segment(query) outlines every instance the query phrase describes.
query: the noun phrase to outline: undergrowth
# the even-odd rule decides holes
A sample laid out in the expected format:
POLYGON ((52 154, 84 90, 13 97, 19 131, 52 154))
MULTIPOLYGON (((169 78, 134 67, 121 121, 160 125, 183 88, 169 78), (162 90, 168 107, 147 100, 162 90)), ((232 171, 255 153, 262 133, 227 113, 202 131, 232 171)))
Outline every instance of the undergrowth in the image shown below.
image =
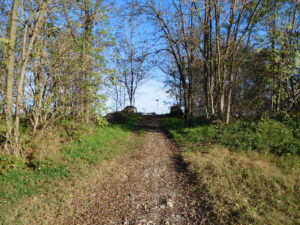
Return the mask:
POLYGON ((55 191, 55 185, 57 181, 67 179, 71 176, 80 174, 83 168, 91 167, 102 160, 107 160, 112 158, 118 153, 121 146, 126 144, 132 131, 137 129, 140 117, 135 115, 129 115, 126 120, 122 124, 110 123, 103 127, 98 126, 85 128, 76 133, 75 139, 67 144, 61 143, 60 155, 48 153, 46 158, 41 158, 37 155, 30 155, 26 158, 20 158, 4 155, 0 155, 0 222, 4 217, 8 209, 8 205, 18 204, 21 199, 43 193, 55 191))
POLYGON ((206 122, 207 123, 201 123, 196 120, 191 120, 187 121, 177 118, 166 118, 164 121, 164 125, 179 143, 180 145, 185 146, 192 143, 213 144, 220 144, 229 147, 230 150, 235 151, 256 151, 262 153, 271 153, 279 156, 284 155, 300 155, 300 118, 295 119, 291 118, 282 121, 272 118, 266 117, 262 117, 258 119, 248 119, 238 120, 228 125, 223 123, 219 123, 215 124, 206 122))
POLYGON ((196 193, 201 202, 206 202, 208 206, 204 211, 209 219, 214 219, 211 223, 225 224, 300 224, 300 207, 299 203, 300 195, 300 122, 299 117, 273 117, 263 116, 259 118, 237 120, 228 125, 219 122, 213 123, 199 119, 187 120, 175 118, 165 118, 164 126, 173 137, 181 148, 184 160, 188 163, 190 171, 196 175, 197 183, 196 193), (212 205, 212 211, 206 210, 212 205))

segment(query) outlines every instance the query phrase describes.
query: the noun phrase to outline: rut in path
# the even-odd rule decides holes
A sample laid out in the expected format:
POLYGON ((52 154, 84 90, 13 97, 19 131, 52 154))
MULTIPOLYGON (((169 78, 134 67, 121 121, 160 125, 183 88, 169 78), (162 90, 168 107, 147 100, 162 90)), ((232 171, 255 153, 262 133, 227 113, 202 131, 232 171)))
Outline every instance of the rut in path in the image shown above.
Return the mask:
MULTIPOLYGON (((197 202, 190 195, 190 188, 187 177, 179 171, 176 159, 179 153, 175 145, 169 140, 160 127, 161 119, 158 117, 145 117, 142 122, 142 127, 146 130, 144 147, 139 151, 139 155, 129 160, 120 160, 119 168, 115 168, 112 174, 118 174, 118 178, 110 177, 115 181, 109 184, 104 184, 100 181, 95 185, 93 197, 90 200, 88 208, 83 212, 75 209, 71 216, 67 218, 58 217, 58 223, 77 224, 184 224, 201 224, 206 222, 201 217, 201 213, 197 202)), ((74 205, 81 199, 74 200, 74 205)))

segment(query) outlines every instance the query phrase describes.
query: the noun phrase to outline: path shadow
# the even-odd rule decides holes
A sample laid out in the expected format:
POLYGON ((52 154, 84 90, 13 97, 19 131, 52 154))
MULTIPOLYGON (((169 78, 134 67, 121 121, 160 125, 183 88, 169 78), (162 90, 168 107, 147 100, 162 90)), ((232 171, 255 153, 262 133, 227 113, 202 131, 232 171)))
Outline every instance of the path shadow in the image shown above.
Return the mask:
POLYGON ((204 185, 199 182, 197 178, 197 174, 190 170, 189 167, 190 164, 185 161, 179 149, 180 148, 171 135, 163 126, 163 120, 166 116, 152 115, 142 115, 138 128, 139 130, 143 130, 147 132, 153 132, 164 133, 168 139, 172 141, 172 142, 176 147, 174 150, 174 154, 171 160, 173 161, 176 171, 183 176, 186 180, 187 186, 191 187, 189 194, 197 203, 197 207, 195 209, 197 213, 197 216, 200 222, 195 224, 222 224, 219 218, 214 212, 213 198, 207 191, 204 185))
POLYGON ((212 196, 208 193, 206 189, 199 181, 197 177, 197 173, 194 172, 189 169, 190 163, 185 161, 180 150, 180 146, 176 142, 171 134, 162 126, 160 128, 160 132, 164 132, 168 139, 172 141, 172 142, 176 147, 176 149, 172 159, 174 163, 176 171, 181 174, 186 178, 187 184, 188 186, 192 187, 191 192, 191 197, 198 202, 197 213, 201 221, 202 222, 198 224, 222 224, 216 213, 214 213, 214 206, 212 202, 212 196))
POLYGON ((140 124, 140 128, 148 132, 157 132, 162 133, 165 131, 162 128, 162 124, 163 118, 166 116, 162 115, 151 115, 147 116, 143 115, 140 124))
POLYGON ((187 163, 183 158, 180 152, 176 152, 176 153, 173 158, 175 165, 176 170, 185 177, 187 181, 187 185, 191 188, 192 186, 190 194, 193 199, 197 202, 197 208, 196 206, 197 215, 200 220, 199 224, 221 224, 219 219, 217 215, 214 211, 214 206, 212 202, 212 196, 207 192, 205 187, 199 183, 198 179, 197 178, 197 174, 189 169, 189 167, 190 163, 187 163))

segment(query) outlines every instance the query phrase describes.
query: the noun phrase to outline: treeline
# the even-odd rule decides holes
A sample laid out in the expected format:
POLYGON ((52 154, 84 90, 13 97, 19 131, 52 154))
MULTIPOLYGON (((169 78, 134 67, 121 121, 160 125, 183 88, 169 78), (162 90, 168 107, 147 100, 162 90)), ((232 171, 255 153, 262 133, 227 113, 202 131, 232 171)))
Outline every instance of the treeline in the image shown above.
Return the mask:
POLYGON ((114 85, 107 86, 115 102, 116 110, 124 107, 127 102, 134 104, 137 90, 149 75, 148 71, 153 67, 154 63, 168 75, 166 81, 168 92, 185 111, 185 118, 204 115, 208 118, 219 118, 229 123, 231 116, 247 116, 267 111, 300 111, 300 84, 299 1, 267 0, 182 0, 156 1, 152 0, 115 2, 114 9, 110 11, 112 2, 99 0, 12 0, 6 1, 0 0, 0 83, 1 143, 6 154, 21 155, 23 150, 20 129, 26 125, 33 136, 40 130, 45 130, 50 126, 64 119, 83 122, 87 124, 91 121, 101 120, 99 113, 104 107, 105 97, 99 87, 107 82, 114 85), (109 28, 109 16, 113 17, 116 35, 112 36, 109 28), (108 64, 108 53, 114 56, 108 64), (115 46, 106 52, 107 47, 115 46))
POLYGON ((299 12, 299 1, 267 0, 202 0, 157 1, 146 0, 143 8, 148 18, 156 27, 155 36, 162 47, 158 50, 166 60, 158 64, 164 72, 169 75, 166 81, 166 85, 169 89, 169 94, 176 99, 177 104, 184 107, 186 118, 205 114, 207 118, 219 118, 229 123, 231 116, 247 116, 268 111, 300 111, 300 83, 299 66, 300 58, 299 25, 300 21, 299 12))
POLYGON ((29 124, 33 136, 39 130, 43 130, 63 117, 71 118, 87 123, 91 120, 96 119, 97 113, 101 108, 103 96, 98 92, 99 87, 103 82, 103 75, 106 71, 105 62, 103 55, 104 49, 113 41, 105 28, 108 21, 107 13, 108 9, 101 0, 46 0, 38 1, 32 0, 28 1, 12 0, 10 1, 0 1, 0 68, 1 78, 0 82, 1 124, 2 141, 5 154, 21 155, 23 151, 20 138, 20 120, 29 124), (5 126, 2 124, 5 119, 5 126))

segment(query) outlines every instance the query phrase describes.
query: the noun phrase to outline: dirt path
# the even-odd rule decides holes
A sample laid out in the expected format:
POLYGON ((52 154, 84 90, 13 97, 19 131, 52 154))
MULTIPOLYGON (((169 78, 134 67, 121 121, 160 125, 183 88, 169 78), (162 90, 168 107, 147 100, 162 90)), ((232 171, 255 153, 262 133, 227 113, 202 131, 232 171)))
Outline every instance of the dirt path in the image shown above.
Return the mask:
POLYGON ((129 158, 121 158, 113 165, 108 165, 107 177, 95 182, 89 180, 88 194, 76 194, 69 206, 60 211, 60 215, 56 215, 55 224, 150 224, 200 224, 205 223, 201 218, 201 214, 198 209, 198 204, 190 196, 190 189, 187 177, 180 172, 176 161, 178 153, 178 151, 174 144, 168 139, 160 127, 161 119, 156 117, 147 117, 141 122, 146 131, 144 147, 131 155, 129 158))
POLYGON ((166 136, 160 127, 160 119, 155 117, 149 117, 144 120, 142 124, 146 131, 146 140, 143 152, 144 156, 137 166, 133 174, 136 178, 131 190, 131 194, 125 200, 132 206, 128 214, 124 214, 123 221, 124 224, 197 224, 200 220, 200 216, 197 209, 196 204, 189 195, 188 190, 188 183, 186 177, 178 171, 178 166, 176 162, 178 151, 174 145, 166 136))

